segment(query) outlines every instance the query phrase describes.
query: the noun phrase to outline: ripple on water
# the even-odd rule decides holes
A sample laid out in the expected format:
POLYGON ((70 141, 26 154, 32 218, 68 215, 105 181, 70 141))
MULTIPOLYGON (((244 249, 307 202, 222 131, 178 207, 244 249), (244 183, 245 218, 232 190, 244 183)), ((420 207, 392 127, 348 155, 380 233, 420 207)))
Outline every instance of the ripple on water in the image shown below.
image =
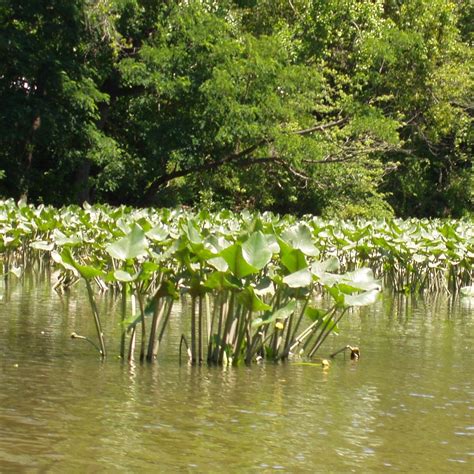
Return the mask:
MULTIPOLYGON (((432 304, 407 298, 401 307, 381 304, 369 310, 360 319, 356 314, 341 323, 339 341, 328 342, 327 354, 347 343, 356 343, 365 348, 364 359, 356 365, 337 359, 325 375, 318 367, 307 368, 289 364, 263 364, 257 367, 208 370, 204 367, 178 367, 172 356, 156 365, 121 366, 113 357, 101 365, 87 347, 70 342, 71 331, 94 334, 93 322, 85 304, 70 307, 68 317, 58 317, 64 309, 34 295, 38 302, 33 313, 24 318, 25 304, 12 301, 0 330, 0 471, 21 472, 28 469, 47 472, 53 460, 55 472, 67 472, 71 465, 84 472, 115 472, 121 470, 133 472, 193 470, 202 472, 226 469, 232 472, 268 470, 347 472, 374 472, 385 467, 403 472, 448 472, 467 468, 474 460, 472 423, 474 366, 465 353, 466 338, 473 330, 471 314, 455 313, 452 305, 443 304, 429 315, 422 312, 432 304), (403 337, 405 328, 409 328, 417 339, 403 337)), ((180 316, 175 315, 168 336, 177 340, 188 330, 180 316)), ((104 322, 107 335, 117 330, 118 321, 111 318, 104 322)))

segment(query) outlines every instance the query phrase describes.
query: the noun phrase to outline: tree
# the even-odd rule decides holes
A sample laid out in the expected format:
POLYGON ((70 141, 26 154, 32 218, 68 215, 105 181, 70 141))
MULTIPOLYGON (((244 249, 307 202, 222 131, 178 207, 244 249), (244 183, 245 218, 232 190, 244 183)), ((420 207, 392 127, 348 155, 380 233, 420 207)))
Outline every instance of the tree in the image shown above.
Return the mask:
POLYGON ((87 25, 83 2, 79 0, 63 1, 49 0, 45 2, 23 1, 4 1, 0 9, 0 96, 2 97, 0 165, 6 172, 6 178, 3 182, 4 193, 18 198, 23 195, 37 201, 45 201, 60 204, 76 200, 84 189, 87 174, 84 170, 92 157, 108 154, 110 159, 115 159, 117 146, 110 138, 102 134, 99 127, 101 105, 107 102, 108 97, 97 88, 101 78, 98 50, 93 53, 93 39, 87 25))
POLYGON ((406 215, 461 214, 472 207, 472 195, 467 191, 472 175, 471 100, 469 8, 462 1, 392 0, 199 0, 157 2, 150 0, 74 0, 65 4, 56 0, 15 2, 8 0, 0 8, 1 96, 5 106, 0 122, 1 136, 0 169, 5 169, 4 194, 18 197, 25 192, 32 200, 59 203, 92 199, 117 203, 169 205, 213 200, 216 205, 344 215, 383 215, 394 211, 406 215), (432 206, 434 198, 443 204, 432 206))
MULTIPOLYGON (((349 197, 361 182, 360 176, 367 165, 371 168, 368 174, 377 180, 383 175, 383 166, 371 156, 397 146, 396 121, 384 116, 380 110, 359 100, 354 94, 343 90, 349 83, 347 76, 329 67, 323 54, 302 52, 300 44, 288 24, 281 24, 267 35, 266 29, 254 25, 255 31, 239 21, 245 17, 240 10, 215 8, 204 2, 188 2, 169 9, 153 32, 133 56, 125 57, 118 62, 122 87, 129 90, 131 94, 121 96, 114 121, 123 121, 118 133, 129 133, 118 140, 127 143, 127 151, 141 163, 142 176, 135 176, 135 182, 142 182, 143 195, 134 189, 139 202, 152 200, 157 193, 180 181, 199 187, 204 173, 220 171, 216 178, 222 192, 223 175, 232 175, 232 179, 227 180, 229 195, 237 189, 247 188, 241 200, 263 204, 276 200, 268 197, 276 187, 270 183, 271 193, 258 192, 259 187, 249 186, 248 174, 249 166, 255 174, 257 166, 263 167, 267 176, 279 177, 275 182, 281 188, 287 183, 286 191, 297 190, 290 200, 296 201, 301 193, 297 188, 306 188, 317 179, 321 188, 331 187, 332 196, 341 196, 341 189, 349 197)), ((375 196, 375 186, 367 178, 364 189, 358 187, 359 192, 375 196)), ((121 195, 129 189, 125 182, 121 195)))
POLYGON ((383 189, 391 193, 390 201, 400 215, 437 216, 448 215, 459 216, 467 210, 472 210, 472 139, 472 76, 469 71, 472 65, 472 50, 461 40, 456 3, 443 0, 429 1, 421 0, 413 0, 406 2, 387 18, 384 28, 365 45, 364 54, 371 59, 372 74, 370 95, 386 98, 386 112, 400 121, 399 133, 405 145, 400 153, 392 154, 391 158, 399 161, 397 171, 386 178, 383 189))

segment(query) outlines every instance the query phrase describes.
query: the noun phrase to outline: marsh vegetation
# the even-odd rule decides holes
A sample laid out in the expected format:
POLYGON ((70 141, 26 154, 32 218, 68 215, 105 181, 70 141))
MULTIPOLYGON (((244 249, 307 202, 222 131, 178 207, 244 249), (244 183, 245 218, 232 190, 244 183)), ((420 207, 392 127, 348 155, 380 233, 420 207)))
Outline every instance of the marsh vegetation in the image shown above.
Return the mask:
POLYGON ((182 335, 180 347, 192 363, 231 364, 249 363, 262 359, 276 361, 297 357, 313 358, 331 332, 338 332, 338 322, 354 308, 374 303, 383 286, 399 293, 434 292, 468 293, 472 290, 474 229, 470 221, 438 220, 361 220, 353 222, 309 217, 299 219, 270 213, 231 212, 211 213, 207 211, 136 209, 124 207, 94 206, 56 208, 3 201, 0 208, 4 276, 21 278, 27 271, 47 275, 56 291, 65 292, 78 281, 85 285, 96 329, 96 347, 103 358, 107 352, 101 321, 107 314, 99 314, 96 297, 99 292, 111 292, 121 303, 121 324, 120 357, 152 361, 157 357, 175 301, 185 296, 190 302, 190 332, 182 335))

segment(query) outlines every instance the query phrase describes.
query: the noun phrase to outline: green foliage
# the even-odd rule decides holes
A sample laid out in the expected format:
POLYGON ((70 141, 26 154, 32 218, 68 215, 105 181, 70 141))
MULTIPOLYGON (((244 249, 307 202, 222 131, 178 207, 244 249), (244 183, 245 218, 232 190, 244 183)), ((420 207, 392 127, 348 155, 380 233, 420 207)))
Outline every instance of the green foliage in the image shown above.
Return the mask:
MULTIPOLYGON (((101 354, 106 354, 100 319, 94 295, 95 286, 102 291, 109 289, 122 298, 122 336, 120 353, 124 358, 126 329, 134 342, 137 329, 141 330, 140 359, 154 360, 171 312, 173 301, 181 295, 188 295, 191 306, 191 353, 193 362, 202 361, 206 345, 208 362, 225 364, 224 355, 234 363, 254 361, 257 357, 279 360, 302 354, 312 357, 331 333, 337 331, 339 322, 349 309, 372 304, 378 296, 384 283, 386 287, 398 292, 451 291, 469 297, 472 293, 472 263, 474 256, 474 228, 470 220, 402 220, 398 219, 343 221, 335 219, 280 217, 270 213, 224 212, 142 209, 102 206, 70 207, 59 209, 10 201, 0 202, 0 253, 5 275, 13 274, 21 278, 26 270, 44 271, 46 275, 60 275, 53 287, 63 292, 81 278, 86 286, 96 325, 101 354), (127 315, 127 299, 132 293, 138 302, 139 314, 127 315), (207 320, 207 331, 202 330, 207 320)), ((134 344, 129 345, 132 357, 134 344)))
POLYGON ((37 2, 5 0, 0 8, 0 94, 3 112, 0 118, 0 168, 7 178, 0 181, 1 194, 57 204, 95 200, 116 203, 172 205, 201 203, 211 208, 252 208, 350 217, 401 215, 459 216, 472 212, 472 7, 469 2, 448 0, 410 0, 399 2, 376 0, 287 0, 152 2, 145 0, 82 0, 37 2))

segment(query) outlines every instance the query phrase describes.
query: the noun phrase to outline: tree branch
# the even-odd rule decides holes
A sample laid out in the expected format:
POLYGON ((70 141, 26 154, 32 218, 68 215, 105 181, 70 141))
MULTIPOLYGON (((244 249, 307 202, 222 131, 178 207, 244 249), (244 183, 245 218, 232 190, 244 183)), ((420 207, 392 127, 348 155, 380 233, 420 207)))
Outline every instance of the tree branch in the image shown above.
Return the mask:
MULTIPOLYGON (((211 171, 229 163, 234 163, 238 166, 248 166, 252 164, 262 164, 271 161, 277 163, 285 168, 292 174, 297 177, 306 181, 310 180, 310 177, 297 170, 280 157, 250 158, 242 159, 249 156, 261 146, 267 144, 274 142, 274 138, 263 138, 254 144, 239 152, 228 155, 220 159, 163 174, 152 182, 145 191, 144 199, 146 203, 150 203, 153 197, 160 187, 175 179, 199 172, 211 171)), ((288 134, 301 136, 339 126, 347 122, 349 118, 345 117, 325 124, 320 124, 309 128, 291 132, 288 134)), ((317 162, 321 164, 326 162, 317 162)))
POLYGON ((341 125, 347 122, 349 117, 345 117, 338 120, 324 124, 320 124, 313 127, 292 132, 291 133, 295 135, 305 135, 310 134, 314 132, 321 131, 341 125))

